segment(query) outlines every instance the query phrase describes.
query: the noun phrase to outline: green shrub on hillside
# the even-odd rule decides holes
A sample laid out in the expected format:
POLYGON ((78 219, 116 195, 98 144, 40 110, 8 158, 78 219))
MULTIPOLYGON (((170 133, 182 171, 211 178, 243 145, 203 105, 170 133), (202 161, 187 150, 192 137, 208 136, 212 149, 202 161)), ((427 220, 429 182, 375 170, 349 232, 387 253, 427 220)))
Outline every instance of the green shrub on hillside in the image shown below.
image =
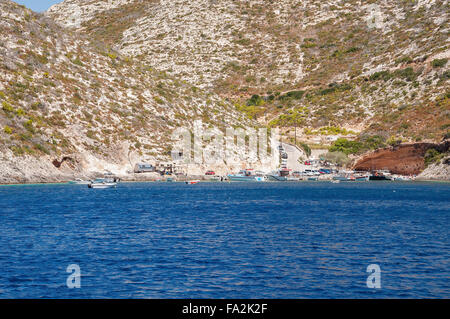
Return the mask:
POLYGON ((376 150, 374 149, 382 148, 386 146, 386 140, 387 139, 382 136, 378 135, 374 135, 366 136, 362 135, 359 139, 363 144, 364 145, 364 149, 369 150, 376 150))
POLYGON ((9 147, 11 151, 12 151, 15 156, 20 156, 24 154, 24 150, 19 146, 15 145, 13 145, 9 147))
POLYGON ((352 47, 348 49, 344 52, 347 53, 353 53, 358 51, 361 50, 360 48, 356 47, 352 47))
POLYGON ((24 116, 26 115, 25 111, 21 108, 20 108, 16 110, 16 114, 19 116, 24 116))
POLYGON ((435 149, 429 149, 425 154, 424 158, 425 164, 426 167, 432 164, 437 163, 444 157, 444 154, 441 153, 435 149))
POLYGON ((163 103, 164 105, 164 102, 161 98, 157 97, 154 97, 154 99, 157 103, 162 105, 163 103))
POLYGON ((434 59, 431 63, 432 67, 436 68, 445 66, 447 64, 448 60, 447 58, 442 58, 444 59, 434 59))
POLYGON ((332 146, 329 148, 329 152, 341 152, 345 154, 346 155, 359 153, 363 148, 363 144, 361 142, 355 141, 351 141, 344 138, 339 138, 338 140, 334 142, 332 146))
POLYGON ((396 136, 392 136, 387 140, 387 144, 389 144, 391 146, 397 146, 401 144, 403 142, 401 138, 397 138, 396 136))
POLYGON ((304 133, 308 135, 326 135, 324 136, 333 135, 355 135, 356 133, 352 131, 346 130, 348 129, 337 127, 331 126, 327 126, 321 128, 317 130, 313 130, 309 128, 304 128, 304 133))
POLYGON ((317 46, 317 44, 315 43, 310 42, 306 42, 302 44, 301 43, 301 48, 313 48, 317 46))
POLYGON ((12 128, 8 127, 10 126, 5 126, 4 128, 4 132, 9 135, 11 135, 13 132, 12 128))
POLYGON ((326 161, 336 164, 340 166, 344 166, 348 164, 350 161, 351 160, 347 157, 349 156, 343 152, 337 151, 330 151, 323 156, 326 161))
POLYGON ((387 81, 392 78, 392 76, 389 71, 380 71, 372 74, 369 78, 372 81, 380 80, 381 79, 385 81, 387 81))
POLYGON ((295 100, 300 100, 303 96, 305 92, 306 91, 290 91, 283 95, 281 95, 277 98, 280 100, 292 99, 295 100))
POLYGON ((77 65, 82 66, 84 65, 81 60, 77 57, 76 59, 72 60, 72 63, 77 65))
POLYGON ((310 157, 312 152, 310 147, 305 143, 300 143, 301 148, 305 151, 305 154, 309 157, 310 157))
POLYGON ((2 104, 2 108, 4 111, 10 113, 8 112, 13 112, 14 110, 12 106, 6 101, 3 101, 2 104))
POLYGON ((249 106, 261 106, 265 104, 265 103, 264 99, 260 96, 255 94, 247 101, 246 105, 249 106))
POLYGON ((33 121, 30 119, 23 124, 24 128, 26 128, 29 132, 34 133, 34 130, 33 121))
POLYGON ((314 38, 306 38, 301 45, 301 48, 312 48, 317 46, 316 41, 314 38))
POLYGON ((117 59, 117 55, 112 53, 108 53, 108 57, 112 60, 116 60, 117 59))
POLYGON ((34 56, 37 61, 42 64, 47 64, 49 61, 47 57, 48 56, 36 54, 34 56))
POLYGON ((403 78, 407 81, 411 82, 415 80, 416 79, 418 74, 415 73, 412 67, 408 67, 408 68, 397 70, 394 72, 394 76, 397 77, 403 78))
POLYGON ((37 150, 48 155, 50 154, 50 151, 40 144, 36 144, 35 143, 34 148, 37 150))
POLYGON ((405 56, 396 60, 396 64, 408 64, 413 62, 412 58, 408 56, 405 56))
POLYGON ((375 81, 380 80, 388 81, 395 78, 402 78, 409 82, 411 82, 415 81, 420 72, 416 73, 415 73, 413 68, 411 67, 407 67, 409 68, 400 69, 393 72, 392 73, 388 71, 382 71, 373 73, 369 78, 371 81, 375 81))
POLYGON ((258 113, 260 109, 258 106, 252 105, 246 105, 248 104, 242 105, 236 102, 235 106, 237 110, 245 114, 246 114, 247 117, 252 119, 256 119, 258 113))
POLYGON ((318 91, 318 95, 322 96, 339 91, 344 92, 342 91, 347 91, 352 89, 352 87, 350 84, 344 83, 330 83, 327 88, 321 89, 318 91))

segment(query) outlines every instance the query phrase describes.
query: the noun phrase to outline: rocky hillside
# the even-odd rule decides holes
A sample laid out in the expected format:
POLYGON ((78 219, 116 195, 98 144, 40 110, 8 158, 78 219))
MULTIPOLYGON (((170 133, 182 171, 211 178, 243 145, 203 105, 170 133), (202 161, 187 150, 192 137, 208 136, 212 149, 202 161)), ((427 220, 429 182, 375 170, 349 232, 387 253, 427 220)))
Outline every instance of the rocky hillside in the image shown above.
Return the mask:
POLYGON ((172 146, 170 135, 174 128, 182 126, 191 126, 194 120, 201 119, 207 125, 219 127, 252 124, 231 104, 221 99, 218 95, 204 91, 149 65, 137 58, 125 56, 100 43, 92 43, 88 37, 75 32, 68 31, 57 25, 49 18, 31 11, 8 0, 0 0, 0 130, 1 182, 40 180, 42 176, 71 174, 76 171, 87 172, 109 169, 130 169, 138 160, 166 158, 172 146))
POLYGON ((449 85, 449 2, 441 0, 376 1, 256 0, 249 1, 209 0, 95 1, 67 0, 50 8, 47 14, 63 25, 88 34, 96 43, 104 43, 127 56, 137 57, 155 68, 234 100, 236 108, 263 123, 279 126, 299 126, 317 128, 326 126, 351 128, 359 132, 389 136, 393 135, 410 141, 423 140, 439 140, 450 126, 449 85))
POLYGON ((362 171, 383 170, 389 170, 392 174, 411 175, 419 175, 424 169, 432 164, 439 164, 444 157, 447 156, 450 149, 450 141, 447 141, 440 144, 426 143, 403 144, 392 147, 377 150, 364 156, 357 161, 353 167, 354 170, 362 171))

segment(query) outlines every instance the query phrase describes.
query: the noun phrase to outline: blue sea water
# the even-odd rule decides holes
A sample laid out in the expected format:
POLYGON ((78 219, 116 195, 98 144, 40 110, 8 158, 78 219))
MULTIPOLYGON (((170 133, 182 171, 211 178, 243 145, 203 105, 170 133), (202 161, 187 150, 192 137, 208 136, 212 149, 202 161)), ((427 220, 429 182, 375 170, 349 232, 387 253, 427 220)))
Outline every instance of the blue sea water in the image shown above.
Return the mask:
POLYGON ((177 183, 123 183, 117 189, 97 190, 75 185, 12 186, 0 187, 0 298, 433 298, 450 298, 449 244, 450 202, 450 184, 377 182, 335 184, 322 182, 300 183, 204 183, 196 185, 177 183), (69 289, 66 285, 68 264, 78 264, 81 270, 81 289, 69 289), (381 269, 381 289, 369 289, 366 284, 368 274, 366 270, 369 264, 378 264, 381 269))

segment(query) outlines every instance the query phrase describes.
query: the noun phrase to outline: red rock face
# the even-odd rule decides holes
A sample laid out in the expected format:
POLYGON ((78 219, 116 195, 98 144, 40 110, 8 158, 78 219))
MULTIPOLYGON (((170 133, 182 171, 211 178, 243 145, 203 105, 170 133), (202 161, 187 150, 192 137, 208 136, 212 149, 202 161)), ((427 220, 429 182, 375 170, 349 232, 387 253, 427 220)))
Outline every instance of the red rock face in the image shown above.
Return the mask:
POLYGON ((417 175, 425 169, 424 156, 427 150, 431 148, 435 148, 441 151, 448 150, 449 142, 440 144, 426 143, 405 144, 390 148, 380 149, 366 155, 359 159, 353 167, 354 170, 370 171, 377 170, 389 170, 391 173, 405 175, 417 175))

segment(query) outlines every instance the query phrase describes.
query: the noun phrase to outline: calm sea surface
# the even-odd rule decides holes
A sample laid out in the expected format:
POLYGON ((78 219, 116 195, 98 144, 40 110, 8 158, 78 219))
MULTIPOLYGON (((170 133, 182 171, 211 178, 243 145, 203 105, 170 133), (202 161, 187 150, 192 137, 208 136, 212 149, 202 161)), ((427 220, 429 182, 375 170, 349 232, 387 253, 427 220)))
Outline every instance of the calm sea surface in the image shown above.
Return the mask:
POLYGON ((30 186, 0 186, 0 298, 393 298, 450 297, 450 184, 377 182, 347 183, 306 182, 301 183, 207 183, 192 185, 177 183, 140 183, 122 184, 115 190, 89 190, 87 186, 65 185, 30 186), (70 289, 65 285, 69 274, 65 271, 69 264, 78 264, 81 270, 81 289, 70 289), (377 263, 381 269, 381 289, 367 289, 367 267, 377 263))

